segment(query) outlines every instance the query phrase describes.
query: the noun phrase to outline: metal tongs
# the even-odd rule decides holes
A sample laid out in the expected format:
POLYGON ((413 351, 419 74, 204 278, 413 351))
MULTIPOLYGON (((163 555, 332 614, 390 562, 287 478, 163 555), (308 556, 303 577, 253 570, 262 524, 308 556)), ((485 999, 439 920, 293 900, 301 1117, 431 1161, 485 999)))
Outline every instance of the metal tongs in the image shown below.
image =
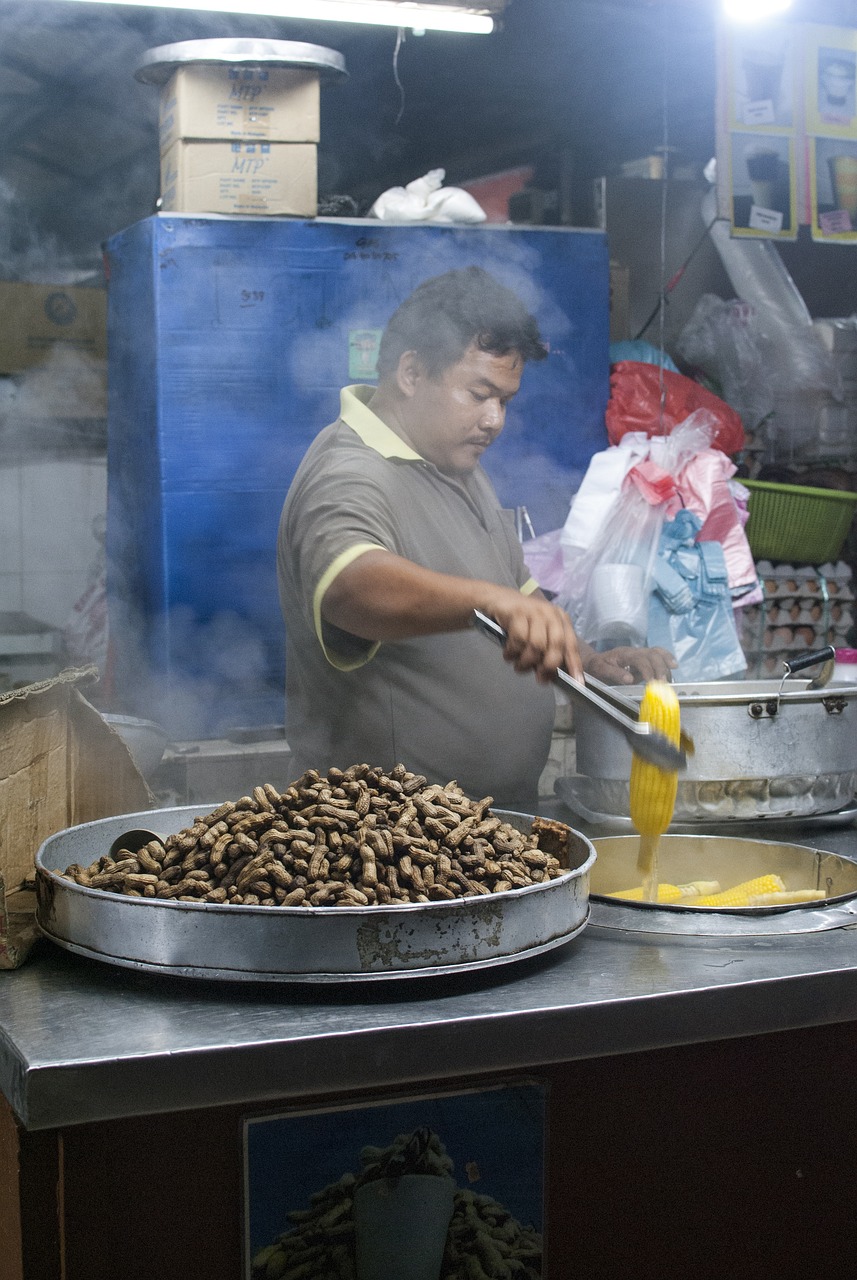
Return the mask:
MULTIPOLYGON (((584 676, 585 683, 581 684, 562 669, 557 669, 555 682, 574 697, 584 700, 597 711, 608 718, 620 729, 634 752, 663 770, 671 772, 686 768, 687 754, 693 754, 693 740, 686 734, 682 733, 679 747, 674 746, 666 737, 647 723, 639 721, 639 709, 632 700, 622 696, 611 687, 589 675, 584 676)), ((506 645, 507 633, 497 622, 478 610, 474 610, 473 614, 476 627, 501 645, 506 645)))

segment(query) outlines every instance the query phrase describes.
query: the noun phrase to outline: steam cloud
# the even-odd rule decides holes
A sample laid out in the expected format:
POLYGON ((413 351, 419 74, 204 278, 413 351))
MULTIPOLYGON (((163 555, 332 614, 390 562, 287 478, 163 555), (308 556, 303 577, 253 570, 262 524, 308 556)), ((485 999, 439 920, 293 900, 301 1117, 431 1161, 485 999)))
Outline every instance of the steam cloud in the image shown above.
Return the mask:
MULTIPOLYGON (((129 127, 139 128, 145 143, 136 155, 122 157, 73 189, 73 199, 25 200, 13 184, 0 177, 0 275, 7 279, 68 285, 101 282, 103 239, 153 212, 158 185, 156 119, 157 90, 134 82, 133 70, 145 49, 182 40, 247 35, 280 39, 305 38, 355 53, 377 35, 364 33, 340 41, 341 29, 310 25, 305 34, 277 20, 149 11, 144 22, 113 11, 88 12, 61 6, 40 8, 39 22, 66 37, 75 65, 66 74, 103 74, 129 127)), ((134 605, 118 605, 116 633, 122 642, 121 666, 129 677, 120 694, 124 705, 105 707, 157 720, 178 740, 211 733, 212 710, 225 689, 249 705, 271 697, 268 642, 250 623, 225 610, 202 622, 180 607, 157 621, 157 632, 167 631, 182 674, 166 682, 152 666, 144 638, 153 625, 134 605)), ((33 448, 32 421, 52 421, 58 428, 43 440, 43 457, 49 461, 80 438, 74 420, 105 417, 105 366, 78 352, 59 349, 42 365, 12 378, 0 378, 0 443, 33 448)), ((348 192, 348 183, 364 168, 378 172, 379 160, 395 165, 404 155, 403 138, 386 118, 375 125, 354 107, 357 89, 346 86, 322 94, 322 110, 334 124, 338 153, 348 156, 348 165, 319 149, 323 190, 348 192)), ((515 248, 498 233, 495 260, 483 262, 540 315, 544 324, 564 339, 558 304, 538 290, 536 250, 515 248)), ((309 389, 339 381, 328 372, 341 367, 341 326, 338 336, 318 330, 299 334, 288 354, 295 384, 309 389)), ((558 467, 535 443, 526 463, 530 486, 551 485, 570 502, 581 475, 558 467)), ((473 251, 466 235, 445 235, 436 260, 424 263, 420 278, 470 264, 473 251)), ((23 45, 34 37, 32 14, 26 4, 5 6, 0 18, 0 46, 23 45)), ((515 493, 516 470, 497 461, 491 468, 496 485, 505 493, 515 493)), ((379 75, 378 93, 389 90, 391 113, 399 106, 391 74, 379 75)), ((409 290, 391 283, 385 320, 409 290)), ((335 417, 338 387, 331 392, 330 418, 335 417)), ((93 657, 102 653, 102 639, 93 638, 93 657)), ((526 376, 536 386, 540 371, 535 367, 526 376)), ((306 425, 314 433, 326 419, 306 425)), ((282 476, 283 497, 291 477, 282 476)), ((394 35, 387 33, 392 58, 394 35)))

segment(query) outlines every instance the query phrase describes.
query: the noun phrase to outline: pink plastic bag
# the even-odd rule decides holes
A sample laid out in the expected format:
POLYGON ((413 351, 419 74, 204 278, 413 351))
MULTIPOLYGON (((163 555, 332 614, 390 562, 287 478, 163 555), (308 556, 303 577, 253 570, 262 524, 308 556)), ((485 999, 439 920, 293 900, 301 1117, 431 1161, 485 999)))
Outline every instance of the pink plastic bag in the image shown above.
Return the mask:
POLYGON ((523 543, 522 549, 525 562, 531 574, 541 589, 556 595, 561 590, 564 572, 564 562, 561 541, 562 530, 554 530, 533 538, 523 543))
POLYGON ((729 481, 737 468, 723 453, 710 450, 698 454, 683 469, 677 483, 684 506, 704 521, 696 541, 714 541, 722 544, 730 589, 747 587, 757 582, 757 572, 744 530, 745 520, 736 503, 729 481))

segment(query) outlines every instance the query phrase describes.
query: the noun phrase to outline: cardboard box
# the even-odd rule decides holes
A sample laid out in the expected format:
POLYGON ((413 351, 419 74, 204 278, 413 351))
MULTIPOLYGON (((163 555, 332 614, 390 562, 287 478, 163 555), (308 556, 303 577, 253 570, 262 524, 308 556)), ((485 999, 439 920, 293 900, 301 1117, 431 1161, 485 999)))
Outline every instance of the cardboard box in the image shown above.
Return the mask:
POLYGON ((0 374, 14 374, 44 362, 48 354, 57 347, 80 351, 99 359, 105 359, 107 352, 106 321, 106 290, 101 288, 0 281, 0 374))
POLYGON ((79 688, 97 679, 97 668, 69 669, 52 679, 0 695, 0 969, 14 969, 22 963, 36 939, 34 882, 37 849, 48 836, 72 826, 109 816, 154 808, 157 803, 121 738, 85 698, 79 688))
POLYGON ((319 142, 320 133, 320 92, 318 71, 300 69, 192 65, 178 69, 161 91, 159 101, 159 129, 160 149, 163 154, 179 139, 241 141, 319 142))
POLYGON ((317 212, 317 148, 315 144, 199 141, 179 139, 161 159, 161 207, 163 211, 231 214, 236 215, 285 215, 314 217, 317 212))

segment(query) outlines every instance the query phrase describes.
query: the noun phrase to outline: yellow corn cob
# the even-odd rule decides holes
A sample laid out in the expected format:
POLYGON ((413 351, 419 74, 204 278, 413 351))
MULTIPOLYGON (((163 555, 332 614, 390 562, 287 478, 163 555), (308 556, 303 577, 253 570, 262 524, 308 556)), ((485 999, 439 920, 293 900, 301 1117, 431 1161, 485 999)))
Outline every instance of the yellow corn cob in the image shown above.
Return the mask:
POLYGON ((763 894, 784 892, 785 888, 783 881, 778 875, 770 874, 741 883, 726 891, 713 895, 701 896, 687 903, 695 907, 738 907, 751 905, 750 898, 763 894))
MULTIPOLYGON (((719 881, 696 881, 678 885, 664 883, 658 884, 657 895, 658 903, 672 904, 697 898, 702 895, 711 895, 720 891, 719 881)), ((644 901, 644 888, 641 886, 621 891, 616 891, 607 895, 612 898, 636 901, 644 901)))
POLYGON ((753 906, 784 905, 821 900, 826 896, 822 890, 805 889, 778 891, 751 895, 748 905, 753 906))
MULTIPOLYGON (((668 827, 672 818, 676 799, 678 775, 675 771, 667 772, 634 753, 632 760, 630 779, 630 815, 633 825, 640 834, 638 869, 643 875, 645 901, 657 901, 657 854, 659 838, 668 827)), ((640 707, 639 720, 650 724, 677 747, 680 735, 680 705, 674 689, 664 681, 651 681, 646 686, 640 707)))

